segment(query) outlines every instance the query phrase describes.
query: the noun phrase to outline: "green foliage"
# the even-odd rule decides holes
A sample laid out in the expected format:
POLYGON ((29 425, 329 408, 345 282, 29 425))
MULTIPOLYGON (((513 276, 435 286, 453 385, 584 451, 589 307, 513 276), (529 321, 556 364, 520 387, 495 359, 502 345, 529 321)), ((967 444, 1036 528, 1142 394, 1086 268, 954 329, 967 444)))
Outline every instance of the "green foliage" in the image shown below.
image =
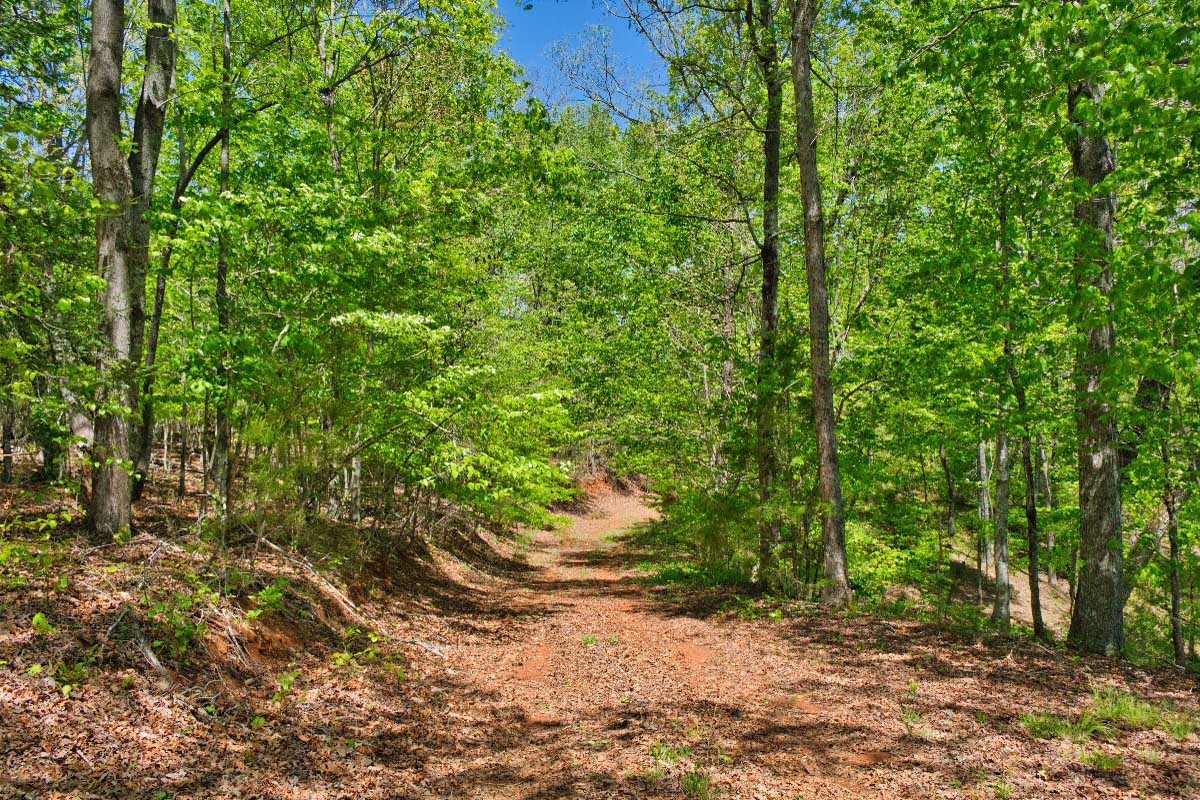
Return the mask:
POLYGON ((290 669, 279 674, 276 678, 277 689, 272 698, 275 703, 283 703, 292 693, 294 684, 300 673, 298 670, 290 669))
POLYGON ((31 626, 35 633, 42 635, 46 635, 54 633, 56 629, 50 623, 43 612, 36 612, 33 616, 31 622, 31 626))
POLYGON ((255 604, 255 608, 247 611, 247 617, 253 619, 279 608, 284 600, 287 581, 280 579, 250 597, 255 604))
POLYGON ((1100 750, 1089 750, 1081 752, 1079 759, 1080 763, 1091 768, 1099 771, 1108 772, 1119 770, 1122 766, 1123 760, 1120 755, 1110 754, 1100 750))
POLYGON ((1029 734, 1036 738, 1067 738, 1075 742, 1080 743, 1096 738, 1109 738, 1112 734, 1112 729, 1108 722, 1092 712, 1083 711, 1075 719, 1043 712, 1025 712, 1020 717, 1020 722, 1029 734))
MULTIPOLYGON (((320 542, 340 564, 362 565, 450 526, 551 526, 575 479, 610 472, 639 475, 662 498, 653 579, 700 586, 760 584, 789 597, 815 599, 823 581, 823 534, 810 377, 808 287, 799 270, 806 242, 796 165, 787 157, 781 174, 779 329, 772 363, 760 364, 764 85, 739 8, 699 3, 639 28, 672 52, 666 85, 642 92, 612 85, 602 42, 556 51, 575 84, 604 74, 593 101, 548 110, 498 44, 494 6, 489 2, 336 3, 312 15, 280 2, 234 4, 231 75, 220 68, 218 6, 183 2, 175 32, 180 61, 150 204, 149 309, 162 277, 164 308, 153 365, 136 353, 137 375, 99 375, 102 276, 92 248, 96 219, 85 131, 86 3, 7 3, 0 12, 0 418, 22 451, 38 453, 38 478, 75 491, 86 485, 78 449, 95 414, 118 409, 109 380, 139 383, 141 401, 176 445, 211 451, 214 412, 232 421, 234 490, 229 518, 206 522, 213 537, 286 531, 308 543, 332 537, 316 520, 354 526, 355 548, 320 542), (774 440, 761 441, 755 414, 762 389, 778 399, 774 440), (756 574, 760 534, 779 524, 776 573, 756 574), (779 467, 765 486, 755 456, 770 445, 779 467), (229 306, 218 314, 216 262, 226 263, 229 306), (215 132, 228 130, 228 180, 223 180, 215 132)), ((1069 576, 1079 544, 1077 354, 1086 325, 1112 321, 1117 344, 1099 387, 1121 438, 1123 517, 1152 542, 1160 538, 1165 497, 1177 501, 1177 555, 1132 560, 1127 655, 1144 664, 1177 660, 1165 611, 1178 584, 1181 638, 1191 645, 1200 625, 1200 495, 1194 496, 1200 356, 1197 209, 1200 65, 1190 4, 905 2, 822 4, 812 55, 821 68, 816 97, 837 432, 851 578, 860 604, 982 630, 986 615, 969 600, 969 554, 992 521, 974 519, 974 498, 995 491, 993 441, 1004 430, 1015 448, 1009 526, 1017 546, 1026 522, 1019 500, 1037 491, 1044 563, 1069 576), (1075 211, 1090 189, 1071 178, 1070 142, 1083 123, 1115 144, 1116 168, 1103 185, 1118 197, 1111 294, 1102 299, 1086 279, 1093 266, 1075 211), (1026 486, 1017 449, 1026 434, 1046 451, 1046 486, 1026 486), (1087 79, 1105 87, 1066 123, 1070 88, 1087 79), (1151 378, 1169 389, 1161 403, 1138 400, 1138 386, 1151 378), (921 601, 883 599, 896 586, 917 587, 921 601), (981 442, 992 474, 976 466, 981 442)), ((3 522, 0 573, 6 587, 28 579, 17 567, 39 558, 39 578, 56 587, 51 547, 25 541, 71 521, 43 517, 3 522)), ((195 598, 158 598, 148 606, 168 650, 182 655, 203 632, 195 598)), ((121 119, 133 118, 147 19, 130 14, 121 119)), ((253 587, 251 618, 283 608, 283 587, 253 587)), ((772 34, 787 48, 790 21, 781 4, 772 34)), ((795 135, 789 97, 781 135, 795 135)))
POLYGON ((684 758, 688 757, 691 753, 690 747, 682 746, 676 746, 664 741, 659 741, 650 743, 649 751, 656 763, 663 766, 669 766, 684 758))
POLYGON ((710 776, 706 773, 699 771, 693 771, 685 774, 682 779, 682 786, 685 797, 695 800, 711 800, 717 796, 717 791, 710 776))

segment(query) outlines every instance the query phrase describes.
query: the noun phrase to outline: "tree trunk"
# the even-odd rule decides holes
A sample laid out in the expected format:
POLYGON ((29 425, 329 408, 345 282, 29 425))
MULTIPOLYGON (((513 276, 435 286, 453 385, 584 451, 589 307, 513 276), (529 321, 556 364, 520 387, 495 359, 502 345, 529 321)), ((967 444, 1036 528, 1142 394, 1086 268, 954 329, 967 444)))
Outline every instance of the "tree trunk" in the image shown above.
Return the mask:
POLYGON ((995 463, 996 481, 996 502, 994 512, 994 544, 996 575, 995 599, 992 617, 993 622, 1001 632, 1008 633, 1011 626, 1011 589, 1008 570, 1008 519, 1010 476, 1007 432, 1002 427, 997 436, 995 463))
POLYGON ((800 176, 804 222, 805 263, 808 288, 810 354, 814 416, 818 454, 818 475, 822 500, 822 525, 825 556, 822 604, 830 608, 845 608, 851 601, 845 545, 844 513, 836 441, 836 412, 833 399, 829 338, 830 320, 824 245, 824 220, 817 157, 817 131, 813 101, 810 47, 818 4, 816 0, 794 0, 792 10, 792 43, 791 66, 797 122, 797 160, 800 176))
POLYGON ((0 467, 0 483, 11 484, 13 480, 13 461, 15 457, 14 448, 14 431, 13 420, 16 412, 10 408, 4 408, 3 413, 2 431, 0 431, 0 467))
MULTIPOLYGON (((224 543, 229 521, 230 461, 232 381, 228 339, 230 331, 229 301, 227 288, 228 270, 228 239, 223 223, 218 235, 218 253, 215 297, 221 353, 218 368, 218 385, 222 390, 215 410, 215 434, 212 460, 215 504, 221 538, 224 543)), ((232 100, 231 85, 231 13, 229 0, 222 0, 222 109, 225 119, 229 118, 232 100)), ((227 124, 222 131, 219 160, 220 192, 223 197, 229 190, 229 128, 227 124)))
MULTIPOLYGON (((1124 647, 1120 472, 1116 446, 1117 430, 1104 385, 1115 338, 1110 295, 1115 281, 1110 263, 1116 196, 1109 189, 1077 202, 1074 211, 1078 237, 1075 266, 1078 321, 1084 342, 1078 355, 1076 370, 1079 449, 1080 572, 1068 640, 1073 646, 1094 653, 1120 654, 1124 647)), ((1101 85, 1084 79, 1069 87, 1068 119, 1078 133, 1070 142, 1073 176, 1094 187, 1115 169, 1115 157, 1106 137, 1092 130, 1085 115, 1104 98, 1101 85), (1081 101, 1090 101, 1087 112, 1080 111, 1081 101)))
POLYGON ((180 428, 179 455, 179 465, 176 494, 181 501, 186 495, 186 472, 188 459, 190 454, 188 443, 188 431, 186 391, 186 378, 183 385, 185 399, 181 403, 180 428))
POLYGON ((1024 508, 1025 512, 1029 568, 1029 585, 1031 609, 1034 633, 1037 638, 1044 639, 1046 634, 1040 603, 1038 522, 1037 517, 1037 474, 1034 467, 1033 450, 1033 442, 1029 430, 1025 389, 1014 369, 1010 366, 1010 377, 1016 397, 1019 411, 1024 427, 1022 433, 1022 462, 1025 485, 1024 508))
POLYGON ((102 205, 97 214, 97 270, 105 281, 102 303, 104 319, 99 369, 102 384, 97 393, 97 405, 102 409, 96 416, 90 459, 93 465, 88 519, 90 538, 99 543, 110 541, 116 532, 129 529, 131 518, 128 469, 129 439, 126 415, 130 398, 129 377, 133 372, 130 309, 129 241, 125 215, 133 200, 132 178, 121 148, 120 95, 125 26, 123 2, 119 0, 96 0, 92 6, 92 25, 86 97, 86 121, 94 191, 102 205), (117 383, 109 390, 103 385, 109 382, 117 383))
MULTIPOLYGON (((153 303, 148 330, 146 335, 144 360, 145 372, 141 389, 141 412, 140 429, 142 433, 136 455, 133 492, 135 501, 140 497, 149 466, 150 454, 150 434, 154 426, 154 372, 165 300, 166 279, 173 251, 169 242, 162 247, 153 303)), ((178 174, 172 204, 172 211, 177 215, 182 207, 182 197, 189 179, 184 123, 180 116, 177 133, 178 155, 178 174)), ((173 227, 178 230, 178 216, 173 227)))
POLYGON ((97 0, 92 5, 92 27, 86 95, 86 126, 95 192, 103 206, 97 217, 97 269, 105 281, 102 303, 104 324, 99 367, 103 387, 97 393, 98 406, 91 457, 93 468, 88 520, 90 537, 98 543, 110 542, 115 534, 129 530, 131 519, 132 457, 136 448, 129 421, 137 406, 137 367, 140 360, 144 320, 144 284, 150 232, 147 216, 162 137, 164 108, 172 92, 175 60, 175 0, 150 0, 145 72, 134 122, 133 149, 127 160, 122 149, 120 96, 124 45, 125 14, 122 0, 97 0))
POLYGON ((1162 449, 1164 465, 1168 476, 1167 484, 1164 493, 1164 502, 1167 518, 1166 523, 1169 548, 1170 625, 1174 660, 1175 665, 1182 667, 1186 666, 1186 656, 1182 624, 1181 593, 1179 566, 1180 548, 1177 509, 1177 500, 1170 476, 1171 461, 1169 445, 1165 442, 1162 449))
MULTIPOLYGON (((1040 433, 1037 437, 1038 456, 1046 507, 1053 511, 1053 497, 1050 480, 1050 467, 1046 452, 1040 433)), ((1048 555, 1046 568, 1049 584, 1052 589, 1057 588, 1057 574, 1055 564, 1055 531, 1052 524, 1047 531, 1047 541, 1048 555)))
POLYGON ((980 525, 977 538, 978 564, 979 575, 977 582, 977 592, 979 603, 983 602, 982 584, 984 576, 991 573, 991 549, 987 545, 987 523, 991 518, 990 478, 987 460, 987 444, 981 436, 977 449, 978 494, 977 503, 977 514, 980 525))
POLYGON ((773 589, 778 581, 777 549, 781 525, 778 512, 772 507, 778 468, 776 448, 778 369, 776 354, 778 319, 780 159, 784 77, 780 68, 774 30, 774 2, 762 0, 757 7, 757 15, 748 12, 747 21, 755 41, 755 52, 767 94, 766 124, 763 133, 763 217, 760 253, 762 272, 756 411, 756 453, 760 509, 758 574, 763 586, 773 589))
POLYGON ((319 18, 316 22, 317 28, 316 45, 318 57, 326 84, 319 92, 326 116, 326 132, 329 145, 332 171, 335 179, 340 171, 341 163, 341 152, 337 142, 334 118, 335 95, 334 76, 336 71, 338 52, 336 48, 336 40, 337 0, 330 0, 327 20, 323 22, 319 18))
MULTIPOLYGON (((939 449, 939 454, 946 485, 946 499, 947 509, 946 524, 947 540, 953 545, 955 534, 955 498, 953 477, 947 455, 944 441, 941 441, 939 449)), ((943 556, 941 539, 939 540, 938 557, 938 567, 939 575, 942 566, 943 556)))

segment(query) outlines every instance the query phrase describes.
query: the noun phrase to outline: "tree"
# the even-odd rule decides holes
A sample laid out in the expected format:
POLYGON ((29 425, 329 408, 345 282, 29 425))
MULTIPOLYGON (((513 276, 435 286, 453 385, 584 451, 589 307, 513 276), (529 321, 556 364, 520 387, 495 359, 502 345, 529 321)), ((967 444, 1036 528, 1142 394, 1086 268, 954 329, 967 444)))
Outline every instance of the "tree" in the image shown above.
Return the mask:
POLYGON ((845 608, 851 601, 845 546, 845 527, 840 472, 838 462, 829 339, 830 317, 825 265, 824 216, 817 162, 817 130, 813 107, 812 86, 811 45, 818 5, 817 0, 792 0, 791 73, 795 98, 796 128, 796 149, 799 166, 804 222, 805 265, 808 285, 810 364, 813 393, 813 414, 817 440, 819 481, 822 503, 822 524, 824 551, 824 579, 821 602, 829 608, 845 608))
POLYGON ((1079 441, 1080 575, 1068 639, 1074 645, 1090 652, 1119 654, 1124 647, 1121 491, 1115 421, 1105 385, 1116 334, 1111 299, 1114 277, 1110 261, 1113 245, 1116 200, 1114 192, 1103 184, 1115 167, 1115 156, 1108 140, 1098 125, 1103 106, 1103 85, 1084 77, 1073 82, 1068 89, 1068 115, 1073 131, 1069 141, 1073 175, 1084 195, 1074 204, 1078 238, 1075 257, 1076 317, 1082 340, 1077 359, 1077 421, 1079 441))
POLYGON ((92 27, 87 90, 87 130, 95 193, 103 204, 96 221, 96 268, 105 281, 103 300, 105 340, 100 359, 101 376, 112 384, 100 391, 92 452, 92 476, 89 528, 94 541, 105 542, 131 526, 133 456, 136 449, 131 417, 137 407, 138 382, 137 373, 143 340, 145 283, 150 233, 148 215, 163 132, 165 108, 173 90, 176 51, 173 31, 176 13, 175 0, 151 0, 148 6, 148 28, 146 34, 146 67, 135 115, 131 150, 127 160, 122 147, 121 88, 126 22, 123 3, 119 0, 98 0, 92 6, 92 27))

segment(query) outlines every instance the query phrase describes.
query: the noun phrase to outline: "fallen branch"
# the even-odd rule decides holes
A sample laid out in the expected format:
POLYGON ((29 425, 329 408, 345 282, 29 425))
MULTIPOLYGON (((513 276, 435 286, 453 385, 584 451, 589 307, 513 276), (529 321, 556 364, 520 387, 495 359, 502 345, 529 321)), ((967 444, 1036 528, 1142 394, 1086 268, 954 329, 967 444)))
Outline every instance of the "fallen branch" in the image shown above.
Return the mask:
POLYGON ((447 658, 446 654, 438 647, 426 641, 413 639, 397 639, 398 642, 416 646, 429 652, 443 660, 447 658))
POLYGON ((325 590, 326 594, 337 604, 344 614, 356 622, 370 626, 370 621, 364 616, 353 602, 339 589, 319 572, 311 563, 304 559, 290 554, 280 547, 265 537, 259 536, 259 542, 266 545, 286 559, 308 571, 319 583, 325 590))

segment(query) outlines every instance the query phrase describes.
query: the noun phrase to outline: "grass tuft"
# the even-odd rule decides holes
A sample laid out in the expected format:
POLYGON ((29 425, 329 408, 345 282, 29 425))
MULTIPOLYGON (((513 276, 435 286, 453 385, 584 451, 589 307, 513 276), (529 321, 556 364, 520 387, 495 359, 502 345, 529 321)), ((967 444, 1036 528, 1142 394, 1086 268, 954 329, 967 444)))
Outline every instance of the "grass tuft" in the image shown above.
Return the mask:
POLYGON ((1094 750, 1083 752, 1080 756, 1080 763, 1093 769, 1101 771, 1114 771, 1120 769, 1123 763, 1120 756, 1106 753, 1102 751, 1094 750))
POLYGON ((694 771, 683 775, 682 784, 685 797, 695 800, 711 800, 716 797, 716 791, 711 779, 707 774, 699 771, 694 771))

